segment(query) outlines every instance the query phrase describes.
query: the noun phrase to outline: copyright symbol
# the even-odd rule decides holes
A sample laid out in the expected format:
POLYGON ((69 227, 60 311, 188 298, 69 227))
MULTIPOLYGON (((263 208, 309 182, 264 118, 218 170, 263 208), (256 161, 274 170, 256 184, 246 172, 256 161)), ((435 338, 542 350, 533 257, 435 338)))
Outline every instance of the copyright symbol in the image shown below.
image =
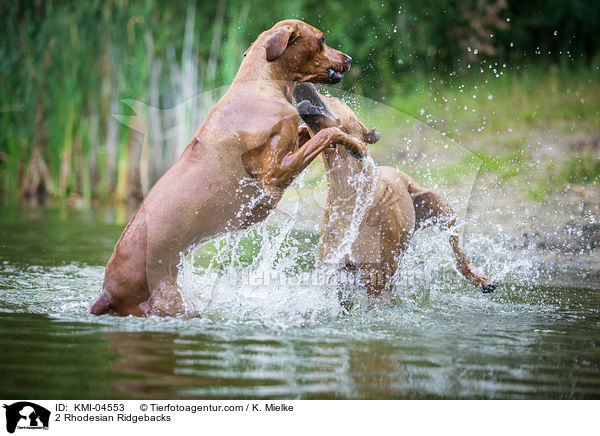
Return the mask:
POLYGON ((140 410, 143 411, 147 411, 148 407, 147 404, 141 404, 140 406, 140 410))

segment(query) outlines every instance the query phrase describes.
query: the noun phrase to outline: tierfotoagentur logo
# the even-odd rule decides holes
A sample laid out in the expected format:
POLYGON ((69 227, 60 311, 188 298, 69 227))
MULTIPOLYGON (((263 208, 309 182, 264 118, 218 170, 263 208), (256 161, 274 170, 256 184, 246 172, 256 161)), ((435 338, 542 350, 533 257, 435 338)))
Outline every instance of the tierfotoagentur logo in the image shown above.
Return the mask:
POLYGON ((22 401, 7 405, 2 405, 6 410, 6 430, 10 433, 14 433, 16 429, 42 429, 47 430, 49 426, 49 421, 51 413, 50 411, 43 407, 31 402, 22 401))

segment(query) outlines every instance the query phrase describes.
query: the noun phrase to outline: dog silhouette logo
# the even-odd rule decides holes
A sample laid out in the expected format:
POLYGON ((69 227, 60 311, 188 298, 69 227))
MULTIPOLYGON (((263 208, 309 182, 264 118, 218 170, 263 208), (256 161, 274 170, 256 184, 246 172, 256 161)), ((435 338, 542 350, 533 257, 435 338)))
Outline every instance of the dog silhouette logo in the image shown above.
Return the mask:
POLYGON ((22 401, 23 402, 17 402, 10 405, 2 405, 6 410, 6 428, 9 433, 14 433, 17 428, 22 429, 48 429, 51 412, 45 408, 34 403, 22 401))

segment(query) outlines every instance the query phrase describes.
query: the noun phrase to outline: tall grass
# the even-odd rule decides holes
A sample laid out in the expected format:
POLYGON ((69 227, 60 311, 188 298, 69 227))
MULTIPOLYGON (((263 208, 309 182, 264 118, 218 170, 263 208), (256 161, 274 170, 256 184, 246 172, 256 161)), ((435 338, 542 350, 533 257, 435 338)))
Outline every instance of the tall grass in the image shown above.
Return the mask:
MULTIPOLYGON (((177 157, 218 95, 209 91, 231 83, 244 53, 258 33, 283 18, 301 18, 323 29, 331 46, 347 51, 357 60, 341 86, 372 97, 391 96, 386 102, 420 119, 422 110, 433 115, 434 127, 450 132, 457 139, 464 139, 454 131, 468 132, 482 124, 478 117, 459 108, 476 104, 488 114, 492 109, 497 116, 488 118, 486 131, 503 122, 502 112, 512 117, 512 100, 530 97, 519 118, 524 126, 552 116, 538 101, 549 99, 548 94, 565 96, 564 118, 597 116, 597 78, 582 77, 586 80, 570 85, 571 94, 565 94, 563 76, 550 74, 545 87, 536 72, 519 76, 524 79, 507 86, 491 83, 479 88, 477 102, 457 87, 456 79, 433 83, 431 77, 443 78, 443 59, 461 47, 460 35, 468 35, 468 29, 449 41, 439 29, 447 27, 449 16, 471 11, 450 0, 442 0, 443 7, 418 0, 404 0, 381 3, 359 2, 352 4, 332 2, 323 5, 313 0, 294 0, 285 2, 224 0, 168 4, 154 0, 119 0, 76 2, 59 0, 0 2, 0 191, 7 197, 102 198, 136 203, 177 157), (495 99, 487 101, 487 93, 493 94, 495 99), (451 101, 442 105, 444 95, 451 101), (585 93, 585 104, 578 103, 585 93)), ((514 40, 521 54, 538 45, 525 31, 535 24, 529 23, 518 33, 496 33, 500 45, 514 40)), ((594 32, 576 40, 590 52, 596 49, 594 32)), ((593 77, 597 77, 598 57, 592 61, 593 77)), ((577 45, 569 46, 569 68, 577 45)), ((571 37, 560 32, 559 40, 571 41, 571 37)), ((497 55, 510 52, 499 45, 497 55)), ((509 9, 498 12, 498 16, 510 13, 509 9)), ((559 41, 550 33, 546 40, 559 41)))
POLYGON ((161 9, 151 1, 143 3, 120 1, 104 3, 99 1, 86 5, 54 3, 49 7, 20 10, 18 6, 8 7, 10 29, 6 29, 0 52, 3 58, 0 73, 0 189, 5 195, 31 197, 45 194, 61 198, 73 197, 139 201, 142 195, 177 157, 213 101, 202 93, 231 80, 247 46, 245 27, 249 7, 235 8, 220 0, 212 8, 203 6, 203 14, 199 14, 192 0, 184 10, 184 17, 175 16, 177 9, 161 9), (225 13, 230 13, 238 19, 223 27, 225 13), (44 17, 34 16, 43 9, 44 17))

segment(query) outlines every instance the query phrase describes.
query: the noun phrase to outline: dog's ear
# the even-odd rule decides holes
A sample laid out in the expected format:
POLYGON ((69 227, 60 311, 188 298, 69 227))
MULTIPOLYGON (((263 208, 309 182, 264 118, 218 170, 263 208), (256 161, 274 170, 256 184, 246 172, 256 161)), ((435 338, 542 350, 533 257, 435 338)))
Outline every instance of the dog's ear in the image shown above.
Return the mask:
POLYGON ((367 132, 363 133, 363 139, 366 143, 373 144, 379 141, 380 137, 379 131, 378 133, 375 128, 373 128, 367 132))
POLYGON ((276 29, 266 42, 266 59, 270 62, 276 60, 283 52, 287 46, 297 38, 298 34, 297 30, 290 26, 283 26, 276 29))

